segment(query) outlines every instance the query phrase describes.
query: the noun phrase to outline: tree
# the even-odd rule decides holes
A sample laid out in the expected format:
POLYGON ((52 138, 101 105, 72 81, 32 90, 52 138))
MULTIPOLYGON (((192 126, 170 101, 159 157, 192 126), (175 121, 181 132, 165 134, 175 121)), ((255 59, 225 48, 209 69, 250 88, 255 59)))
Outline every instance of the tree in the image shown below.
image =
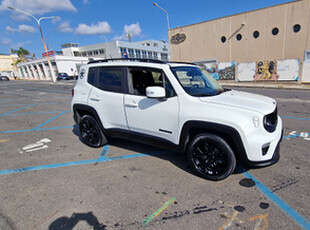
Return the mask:
POLYGON ((27 56, 31 55, 29 54, 31 53, 27 50, 21 47, 20 48, 16 50, 12 49, 11 48, 11 52, 17 54, 18 56, 18 62, 21 63, 19 62, 23 62, 27 61, 27 56))

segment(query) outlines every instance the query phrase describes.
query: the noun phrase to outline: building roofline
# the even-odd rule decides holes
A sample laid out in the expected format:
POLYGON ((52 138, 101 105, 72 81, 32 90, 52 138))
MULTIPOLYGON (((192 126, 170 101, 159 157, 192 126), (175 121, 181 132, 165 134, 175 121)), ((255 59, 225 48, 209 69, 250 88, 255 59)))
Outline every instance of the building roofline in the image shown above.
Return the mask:
POLYGON ((300 1, 305 1, 303 0, 292 0, 291 2, 283 3, 271 6, 261 8, 244 12, 239 13, 230 15, 217 18, 200 22, 195 23, 182 26, 178 26, 174 28, 170 29, 170 31, 176 30, 178 29, 187 27, 196 25, 201 24, 218 20, 231 17, 245 14, 249 13, 263 10, 269 8, 277 7, 282 5, 293 4, 300 1))

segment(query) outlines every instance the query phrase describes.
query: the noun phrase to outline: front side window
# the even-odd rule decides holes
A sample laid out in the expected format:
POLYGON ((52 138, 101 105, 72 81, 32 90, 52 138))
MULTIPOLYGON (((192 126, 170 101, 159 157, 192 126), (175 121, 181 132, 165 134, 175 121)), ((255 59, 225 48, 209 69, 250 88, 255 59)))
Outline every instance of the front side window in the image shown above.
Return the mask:
POLYGON ((97 86, 98 88, 106 91, 117 92, 122 92, 122 86, 123 70, 122 68, 114 67, 99 67, 98 72, 98 81, 97 86))
POLYGON ((142 68, 133 68, 129 69, 129 93, 135 95, 146 96, 146 88, 150 86, 157 86, 164 87, 166 90, 166 95, 167 97, 171 97, 176 95, 171 84, 170 83, 167 79, 162 71, 158 69, 142 68))
POLYGON ((224 90, 209 73, 205 70, 201 70, 200 68, 193 66, 185 66, 183 67, 172 67, 171 69, 173 73, 183 88, 189 95, 194 96, 212 96, 217 95, 223 92, 224 92, 224 90))

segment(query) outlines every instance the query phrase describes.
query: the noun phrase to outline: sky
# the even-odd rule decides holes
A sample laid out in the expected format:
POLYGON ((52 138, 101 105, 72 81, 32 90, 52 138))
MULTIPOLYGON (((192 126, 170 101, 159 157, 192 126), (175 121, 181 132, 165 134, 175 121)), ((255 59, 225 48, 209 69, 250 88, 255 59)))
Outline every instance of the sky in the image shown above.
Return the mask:
POLYGON ((203 0, 99 0, 0 0, 0 53, 9 54, 11 49, 18 49, 20 46, 35 54, 36 58, 40 58, 44 52, 43 45, 37 22, 32 18, 16 11, 11 10, 7 7, 10 6, 23 11, 29 13, 37 18, 58 16, 58 19, 42 19, 40 22, 46 44, 48 45, 49 50, 61 51, 61 44, 72 42, 80 44, 80 46, 90 45, 115 40, 127 40, 125 32, 130 31, 133 36, 132 41, 139 41, 152 39, 159 40, 168 40, 167 30, 168 30, 166 14, 160 9, 151 3, 155 2, 169 13, 170 28, 179 27, 249 11, 293 1, 291 0, 219 0, 215 1, 203 0))

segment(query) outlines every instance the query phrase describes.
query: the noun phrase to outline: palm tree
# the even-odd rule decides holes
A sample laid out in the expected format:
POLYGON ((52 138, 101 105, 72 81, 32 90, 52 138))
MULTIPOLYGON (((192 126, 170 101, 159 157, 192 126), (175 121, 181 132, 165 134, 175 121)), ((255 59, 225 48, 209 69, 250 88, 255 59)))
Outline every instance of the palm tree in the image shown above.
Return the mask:
POLYGON ((23 62, 27 61, 27 56, 31 55, 29 54, 31 53, 27 50, 21 47, 20 48, 16 50, 12 49, 11 48, 11 53, 13 53, 17 54, 19 58, 18 57, 18 62, 23 62))

